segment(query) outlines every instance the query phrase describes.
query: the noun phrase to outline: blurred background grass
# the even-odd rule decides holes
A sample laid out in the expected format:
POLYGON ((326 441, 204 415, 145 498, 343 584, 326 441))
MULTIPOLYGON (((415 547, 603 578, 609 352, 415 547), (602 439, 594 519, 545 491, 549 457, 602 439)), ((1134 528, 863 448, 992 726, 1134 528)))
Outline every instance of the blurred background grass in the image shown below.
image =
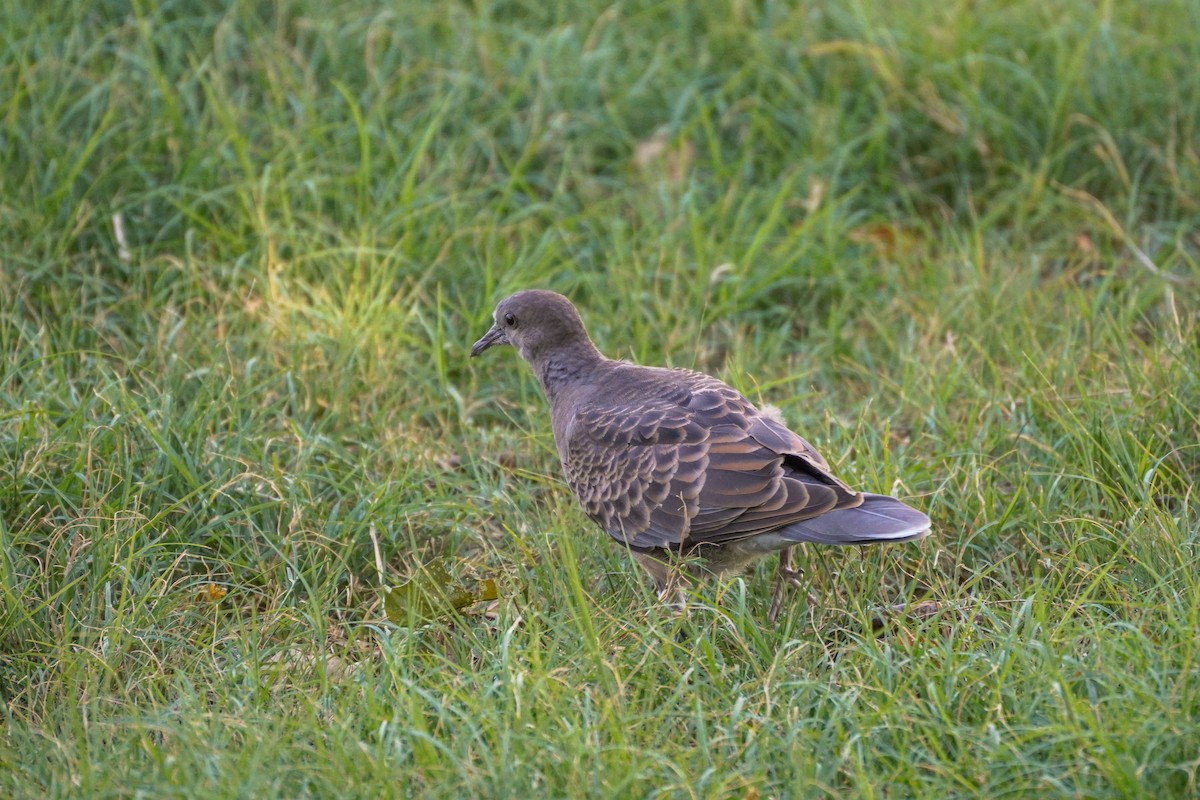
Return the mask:
POLYGON ((1184 0, 1137 3, 561 3, 69 2, 0 7, 0 691, 6 699, 0 777, 6 794, 586 796, 1195 796, 1200 766, 1196 477, 1199 460, 1200 5, 1184 0), (934 517, 937 534, 921 547, 807 553, 815 607, 799 602, 780 630, 765 630, 766 574, 702 593, 689 621, 660 614, 630 560, 584 519, 560 481, 544 404, 528 371, 509 353, 470 364, 464 356, 502 295, 533 285, 570 295, 606 354, 705 370, 776 406, 857 485, 910 498, 934 517), (392 583, 418 562, 445 555, 460 576, 497 576, 503 599, 492 615, 408 632, 381 623, 372 533, 392 583), (913 599, 936 599, 945 613, 872 633, 873 607, 913 599))

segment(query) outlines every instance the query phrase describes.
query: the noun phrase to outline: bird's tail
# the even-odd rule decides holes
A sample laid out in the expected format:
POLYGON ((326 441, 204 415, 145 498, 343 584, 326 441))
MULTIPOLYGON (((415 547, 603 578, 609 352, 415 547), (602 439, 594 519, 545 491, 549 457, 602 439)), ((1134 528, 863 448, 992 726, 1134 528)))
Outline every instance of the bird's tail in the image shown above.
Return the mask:
POLYGON ((877 543, 914 541, 923 538, 930 533, 931 520, 925 514, 889 496, 865 493, 863 503, 853 508, 834 510, 811 519, 794 523, 775 532, 788 541, 843 545, 859 545, 877 543))

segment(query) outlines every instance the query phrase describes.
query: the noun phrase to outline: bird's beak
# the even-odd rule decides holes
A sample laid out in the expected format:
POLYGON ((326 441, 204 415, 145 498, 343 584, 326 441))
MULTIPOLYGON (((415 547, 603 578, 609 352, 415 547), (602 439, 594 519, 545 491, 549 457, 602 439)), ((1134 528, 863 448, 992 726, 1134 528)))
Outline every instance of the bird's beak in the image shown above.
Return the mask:
POLYGON ((509 344, 507 337, 504 332, 500 327, 493 325, 490 330, 481 337, 473 346, 470 351, 470 357, 475 357, 493 346, 503 344, 509 344))

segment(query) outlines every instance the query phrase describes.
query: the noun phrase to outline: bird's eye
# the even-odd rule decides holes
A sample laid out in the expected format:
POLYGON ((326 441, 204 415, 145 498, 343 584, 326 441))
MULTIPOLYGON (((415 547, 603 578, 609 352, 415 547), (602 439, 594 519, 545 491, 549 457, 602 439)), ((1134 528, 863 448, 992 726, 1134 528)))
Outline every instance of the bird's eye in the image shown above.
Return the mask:
POLYGON ((504 317, 505 323, 510 327, 515 327, 517 322, 515 316, 511 313, 506 313, 504 317))

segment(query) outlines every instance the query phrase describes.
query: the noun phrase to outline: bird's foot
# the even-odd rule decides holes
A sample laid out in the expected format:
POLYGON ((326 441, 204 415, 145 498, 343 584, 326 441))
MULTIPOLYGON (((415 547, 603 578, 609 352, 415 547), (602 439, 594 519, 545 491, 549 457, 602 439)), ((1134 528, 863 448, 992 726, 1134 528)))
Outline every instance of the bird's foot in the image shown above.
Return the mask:
POLYGON ((659 600, 663 603, 666 608, 682 617, 689 616, 686 590, 685 585, 678 581, 673 581, 658 591, 659 600))
POLYGON ((687 616, 687 591, 690 583, 668 562, 651 555, 635 553, 635 558, 652 578, 659 600, 670 610, 683 616, 687 616))
MULTIPOLYGON (((788 589, 800 589, 805 588, 801 578, 804 574, 804 570, 793 567, 793 548, 789 547, 780 552, 780 559, 773 585, 767 620, 770 624, 774 624, 777 620, 782 609, 785 594, 788 589)), ((809 603, 815 603, 815 598, 809 593, 809 603)))

